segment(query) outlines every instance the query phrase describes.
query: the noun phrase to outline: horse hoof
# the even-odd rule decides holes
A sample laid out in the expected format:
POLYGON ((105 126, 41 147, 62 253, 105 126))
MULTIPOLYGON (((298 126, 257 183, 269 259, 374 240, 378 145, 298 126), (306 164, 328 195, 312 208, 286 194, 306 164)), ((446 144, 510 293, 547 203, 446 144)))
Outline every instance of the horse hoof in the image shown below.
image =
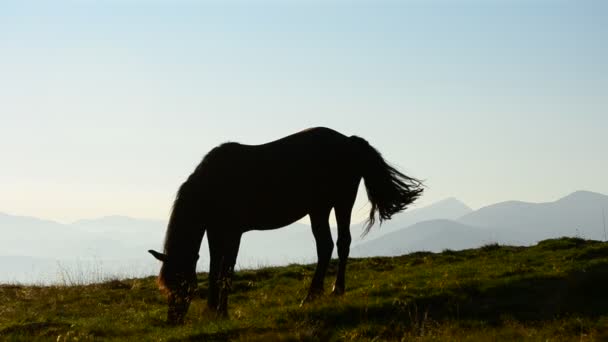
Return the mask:
POLYGON ((217 318, 221 319, 225 319, 229 318, 229 316, 227 308, 223 308, 219 307, 215 310, 215 314, 217 318))
POLYGON ((312 300, 308 298, 308 296, 304 298, 301 302, 299 306, 300 307, 302 307, 307 304, 311 302, 312 302, 312 300))
POLYGON ((322 294, 321 292, 317 293, 309 293, 302 301, 300 305, 300 307, 308 303, 310 303, 314 301, 319 298, 322 294))
POLYGON ((342 289, 337 289, 335 287, 331 293, 332 296, 343 296, 344 294, 344 290, 342 289))

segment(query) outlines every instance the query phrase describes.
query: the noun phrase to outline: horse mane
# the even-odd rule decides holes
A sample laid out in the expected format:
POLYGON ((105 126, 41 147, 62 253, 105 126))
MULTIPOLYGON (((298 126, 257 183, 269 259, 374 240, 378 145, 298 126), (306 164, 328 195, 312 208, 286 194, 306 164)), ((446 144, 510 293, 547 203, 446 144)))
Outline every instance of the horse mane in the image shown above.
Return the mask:
POLYGON ((178 189, 172 208, 164 243, 164 253, 168 255, 174 251, 176 246, 183 246, 188 239, 186 235, 176 233, 185 219, 193 219, 197 214, 195 209, 200 205, 202 200, 201 195, 206 187, 204 183, 205 175, 213 171, 214 161, 226 147, 236 143, 227 142, 216 147, 206 154, 202 160, 197 166, 194 171, 182 185, 178 189))
MULTIPOLYGON (((190 205, 189 203, 192 196, 192 182, 186 181, 180 186, 173 204, 169 220, 164 243, 164 252, 167 256, 173 254, 176 246, 181 246, 186 235, 177 233, 180 225, 188 214, 190 205)), ((190 178, 192 178, 191 174, 190 178)))
MULTIPOLYGON (((191 184, 186 180, 180 187, 176 195, 172 208, 165 237, 163 251, 165 255, 170 256, 171 259, 178 258, 178 252, 187 242, 189 234, 184 234, 180 229, 184 227, 181 223, 185 221, 189 215, 188 214, 189 193, 191 192, 191 184)), ((163 262, 160 271, 157 282, 160 288, 165 292, 169 291, 170 275, 168 271, 167 262, 163 262)))

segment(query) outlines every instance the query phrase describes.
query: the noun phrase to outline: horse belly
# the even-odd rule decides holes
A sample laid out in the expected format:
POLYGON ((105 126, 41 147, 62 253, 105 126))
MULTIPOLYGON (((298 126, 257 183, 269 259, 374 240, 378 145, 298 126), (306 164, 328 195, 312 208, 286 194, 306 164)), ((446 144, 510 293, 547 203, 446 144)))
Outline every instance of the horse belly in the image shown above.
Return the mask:
POLYGON ((247 211, 244 218, 249 222, 245 223, 249 230, 268 230, 281 228, 291 224, 305 217, 309 212, 308 207, 302 199, 289 196, 292 198, 280 197, 271 199, 265 198, 254 199, 254 201, 247 211))

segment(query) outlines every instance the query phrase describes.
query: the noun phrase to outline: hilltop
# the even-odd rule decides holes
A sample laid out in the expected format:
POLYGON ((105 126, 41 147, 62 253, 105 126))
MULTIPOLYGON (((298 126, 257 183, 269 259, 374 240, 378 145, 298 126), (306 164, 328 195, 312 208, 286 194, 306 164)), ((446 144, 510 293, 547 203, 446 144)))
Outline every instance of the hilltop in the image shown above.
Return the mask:
MULTIPOLYGON (((154 277, 115 281, 83 286, 34 286, 0 285, 0 339, 17 341, 44 340, 55 341, 104 339, 173 340, 427 340, 598 340, 608 340, 608 293, 605 289, 608 278, 608 243, 572 238, 544 240, 533 247, 515 247, 492 245, 457 252, 448 250, 439 253, 419 252, 401 256, 351 259, 347 275, 347 294, 341 298, 326 296, 314 303, 299 307, 313 272, 313 265, 297 265, 240 271, 236 273, 230 307, 231 319, 219 319, 205 311, 205 300, 195 299, 183 327, 167 327, 164 322, 166 308, 164 299, 156 288, 154 277)), ((204 298, 207 287, 207 274, 199 274, 199 292, 204 298)), ((326 282, 328 288, 336 268, 333 263, 326 282)))

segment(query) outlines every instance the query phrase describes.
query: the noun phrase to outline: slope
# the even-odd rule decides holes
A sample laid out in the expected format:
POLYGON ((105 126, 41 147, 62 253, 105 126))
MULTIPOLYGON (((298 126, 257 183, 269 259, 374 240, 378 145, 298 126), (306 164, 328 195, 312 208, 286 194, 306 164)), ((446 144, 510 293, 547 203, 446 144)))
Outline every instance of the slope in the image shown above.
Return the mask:
MULTIPOLYGON (((521 341, 570 340, 600 341, 608 339, 608 293, 604 288, 608 278, 608 244, 573 238, 544 241, 533 247, 512 247, 489 245, 482 248, 457 252, 449 251, 440 254, 418 253, 391 258, 351 259, 347 275, 347 293, 342 297, 325 296, 313 303, 299 307, 313 272, 313 265, 296 265, 237 272, 230 301, 231 319, 221 319, 206 311, 205 300, 195 299, 183 326, 165 326, 166 304, 152 277, 102 283, 85 286, 0 286, 0 339, 17 341, 120 340, 224 340, 247 341, 340 340, 344 341, 409 340, 473 340, 521 341)), ((199 274, 199 294, 204 297, 208 287, 206 274, 199 274)), ((336 266, 333 262, 326 282, 332 282, 336 266)))

